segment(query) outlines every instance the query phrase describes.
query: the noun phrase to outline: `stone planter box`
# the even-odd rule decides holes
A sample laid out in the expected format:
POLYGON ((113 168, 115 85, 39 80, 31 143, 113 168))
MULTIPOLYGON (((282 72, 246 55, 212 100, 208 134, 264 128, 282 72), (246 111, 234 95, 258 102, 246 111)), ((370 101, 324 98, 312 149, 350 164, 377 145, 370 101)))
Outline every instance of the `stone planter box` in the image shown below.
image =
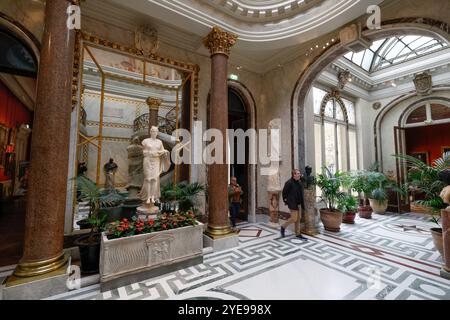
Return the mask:
POLYGON ((100 258, 100 273, 101 287, 102 291, 110 290, 115 287, 122 286, 154 277, 203 262, 203 224, 201 223, 195 226, 191 226, 122 238, 109 240, 104 232, 102 235, 100 258))

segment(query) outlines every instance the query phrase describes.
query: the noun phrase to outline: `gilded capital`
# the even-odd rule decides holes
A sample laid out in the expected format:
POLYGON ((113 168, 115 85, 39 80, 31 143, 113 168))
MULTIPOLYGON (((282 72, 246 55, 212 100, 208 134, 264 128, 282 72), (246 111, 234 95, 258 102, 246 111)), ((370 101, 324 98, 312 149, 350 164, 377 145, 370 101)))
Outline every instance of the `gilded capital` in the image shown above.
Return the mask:
POLYGON ((211 55, 218 54, 224 54, 229 56, 230 52, 230 48, 236 43, 238 36, 234 34, 225 31, 216 26, 215 26, 209 34, 203 39, 203 43, 210 51, 211 55))
POLYGON ((146 100, 147 105, 148 105, 150 110, 158 110, 161 104, 162 104, 162 100, 161 99, 157 99, 152 97, 148 97, 146 100))

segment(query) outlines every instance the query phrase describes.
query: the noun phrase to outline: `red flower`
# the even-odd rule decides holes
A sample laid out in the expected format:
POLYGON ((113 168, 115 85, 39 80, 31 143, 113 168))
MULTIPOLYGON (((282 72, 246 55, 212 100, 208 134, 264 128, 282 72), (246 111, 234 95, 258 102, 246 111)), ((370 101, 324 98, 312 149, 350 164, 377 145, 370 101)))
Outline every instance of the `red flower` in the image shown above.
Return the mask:
POLYGON ((165 229, 167 229, 167 224, 162 224, 162 228, 165 229))

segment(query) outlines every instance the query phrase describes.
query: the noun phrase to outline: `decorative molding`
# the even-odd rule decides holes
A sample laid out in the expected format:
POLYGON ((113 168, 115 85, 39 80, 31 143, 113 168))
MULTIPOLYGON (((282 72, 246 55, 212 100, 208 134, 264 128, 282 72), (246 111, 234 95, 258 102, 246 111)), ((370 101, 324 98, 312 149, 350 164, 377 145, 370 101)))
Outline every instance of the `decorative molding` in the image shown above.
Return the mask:
POLYGON ((432 92, 432 86, 433 88, 432 81, 432 76, 426 72, 419 74, 415 76, 413 81, 415 86, 417 95, 421 96, 430 95, 432 92))
POLYGON ((159 47, 159 43, 158 34, 157 30, 148 25, 142 25, 137 28, 135 32, 135 47, 140 50, 142 55, 147 57, 153 54, 155 54, 159 47))
POLYGON ((382 104, 379 102, 375 102, 374 104, 373 102, 372 108, 375 110, 379 110, 381 108, 382 104))
POLYGON ((347 70, 342 70, 344 71, 339 71, 337 78, 338 78, 338 88, 339 90, 343 90, 345 86, 349 81, 351 76, 350 72, 347 70))
POLYGON ((214 26, 211 31, 203 40, 204 46, 208 48, 212 56, 216 54, 223 54, 229 57, 231 47, 236 43, 238 36, 234 34, 227 32, 216 26, 214 26))
MULTIPOLYGON (((103 127, 115 128, 126 129, 134 129, 134 126, 132 125, 120 123, 104 122, 103 123, 103 127)), ((93 121, 89 120, 90 121, 86 121, 86 126, 99 126, 101 122, 97 121, 93 121)))

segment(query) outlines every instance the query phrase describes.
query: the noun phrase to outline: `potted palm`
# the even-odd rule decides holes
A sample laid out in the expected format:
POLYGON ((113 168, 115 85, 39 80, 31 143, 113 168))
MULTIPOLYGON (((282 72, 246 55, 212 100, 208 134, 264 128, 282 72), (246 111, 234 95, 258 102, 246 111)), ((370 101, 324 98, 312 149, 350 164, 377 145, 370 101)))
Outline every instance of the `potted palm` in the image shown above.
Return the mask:
POLYGON ((111 202, 103 197, 101 191, 93 181, 84 176, 80 175, 76 179, 78 189, 80 192, 80 199, 88 203, 89 208, 89 215, 87 221, 89 224, 91 229, 88 234, 83 235, 74 241, 74 244, 78 246, 80 252, 81 264, 81 269, 82 273, 99 273, 100 244, 101 238, 100 232, 104 225, 107 218, 105 214, 100 212, 100 208, 111 206, 111 202))
POLYGON ((354 224, 358 205, 357 204, 357 200, 351 194, 347 193, 343 193, 341 198, 339 198, 337 207, 343 214, 342 222, 348 224, 354 224))
POLYGON ((401 160, 409 168, 407 177, 408 179, 407 183, 410 188, 422 191, 425 195, 424 199, 415 201, 415 203, 429 208, 433 215, 431 220, 439 227, 431 228, 430 231, 436 248, 443 257, 443 246, 442 229, 439 223, 439 219, 434 215, 439 215, 441 210, 445 209, 446 205, 440 196, 441 190, 448 185, 446 182, 439 179, 439 173, 450 168, 450 152, 446 152, 439 158, 435 160, 431 166, 412 156, 403 154, 394 155, 395 157, 401 160))
POLYGON ((386 212, 388 205, 388 197, 387 193, 385 189, 381 187, 379 187, 374 189, 371 193, 371 197, 369 198, 370 206, 371 206, 374 213, 379 214, 383 214, 386 212))
POLYGON ((374 188, 371 181, 369 171, 361 170, 359 171, 354 171, 344 174, 342 179, 343 183, 343 187, 350 190, 358 193, 359 200, 358 213, 361 218, 370 219, 372 214, 372 209, 370 205, 367 205, 368 201, 368 196, 374 188))
POLYGON ((337 209, 337 201, 343 197, 344 193, 340 191, 341 183, 340 178, 342 174, 338 171, 334 173, 326 167, 324 169, 324 173, 318 175, 316 183, 322 192, 321 199, 327 207, 320 209, 320 217, 326 231, 339 232, 343 214, 340 210, 337 209))
POLYGON ((196 215, 197 219, 201 220, 199 216, 199 210, 197 204, 197 197, 203 192, 205 192, 205 186, 197 182, 191 183, 184 181, 177 184, 170 183, 166 184, 161 187, 161 196, 160 200, 161 204, 161 210, 167 212, 180 211, 184 212, 190 210, 192 210, 196 215))

